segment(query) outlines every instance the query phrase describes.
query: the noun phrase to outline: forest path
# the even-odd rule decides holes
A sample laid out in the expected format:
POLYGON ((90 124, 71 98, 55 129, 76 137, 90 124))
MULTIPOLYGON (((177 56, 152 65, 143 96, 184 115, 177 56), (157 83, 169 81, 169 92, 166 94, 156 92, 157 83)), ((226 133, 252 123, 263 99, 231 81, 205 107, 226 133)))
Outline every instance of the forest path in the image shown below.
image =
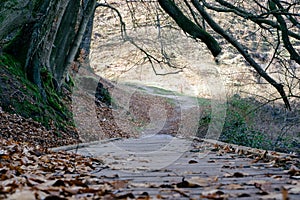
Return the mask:
POLYGON ((166 89, 148 85, 143 85, 139 84, 135 83, 137 84, 131 84, 129 85, 133 88, 139 89, 137 90, 143 91, 149 95, 152 95, 162 97, 164 98, 171 99, 174 104, 181 107, 181 109, 187 109, 194 108, 199 106, 198 103, 197 97, 191 96, 190 96, 173 91, 167 90, 166 89))
POLYGON ((84 155, 102 159, 107 167, 93 171, 92 174, 96 176, 102 181, 118 185, 117 190, 112 192, 119 198, 123 198, 162 199, 234 199, 238 198, 249 199, 282 199, 287 193, 290 199, 299 199, 300 195, 300 182, 297 176, 293 176, 283 169, 284 165, 292 161, 289 156, 282 154, 277 154, 260 150, 230 145, 211 140, 201 140, 194 138, 186 139, 164 135, 156 135, 134 139, 117 139, 104 141, 83 145, 78 148, 69 149, 69 151, 84 155))
MULTIPOLYGON (((147 85, 135 84, 129 86, 134 90, 140 91, 146 94, 146 97, 158 97, 164 99, 163 101, 167 102, 170 106, 162 105, 158 102, 152 101, 150 107, 147 114, 150 118, 150 123, 143 127, 140 133, 140 137, 152 136, 156 134, 162 134, 182 136, 196 136, 199 118, 203 109, 199 104, 197 97, 190 96, 161 88, 151 86, 147 85)), ((207 100, 207 101, 209 105, 209 101, 207 100)))
MULTIPOLYGON (((135 198, 145 199, 149 198, 154 199, 234 199, 238 198, 249 199, 282 199, 287 192, 290 199, 300 199, 300 182, 297 176, 293 176, 285 171, 293 163, 300 163, 296 158, 292 158, 288 155, 226 144, 213 140, 203 140, 195 138, 191 135, 171 134, 171 130, 177 130, 175 126, 171 128, 173 124, 179 124, 183 127, 180 132, 189 133, 195 129, 189 130, 188 128, 195 123, 195 116, 200 116, 199 112, 191 113, 198 104, 191 104, 196 98, 175 94, 171 94, 167 91, 153 87, 137 85, 133 90, 142 91, 146 94, 168 98, 175 108, 179 108, 163 124, 163 128, 153 120, 142 130, 138 138, 120 138, 104 140, 67 147, 56 148, 55 151, 63 150, 103 160, 106 166, 90 172, 101 181, 110 183, 118 189, 111 191, 118 199, 135 198), (180 118, 176 118, 180 112, 180 118), (173 115, 175 120, 171 120, 173 115), (173 122, 168 124, 168 120, 173 122)), ((153 102, 153 108, 148 111, 153 114, 152 118, 155 119, 155 114, 163 111, 153 102)), ((132 91, 128 97, 134 98, 132 91)))

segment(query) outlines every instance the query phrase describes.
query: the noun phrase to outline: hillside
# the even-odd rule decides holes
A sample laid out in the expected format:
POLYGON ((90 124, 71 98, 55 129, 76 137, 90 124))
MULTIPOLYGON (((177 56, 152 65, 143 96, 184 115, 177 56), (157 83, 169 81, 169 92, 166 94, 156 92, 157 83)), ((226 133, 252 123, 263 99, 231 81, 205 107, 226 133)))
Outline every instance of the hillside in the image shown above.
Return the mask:
MULTIPOLYGON (((118 9, 126 26, 127 39, 121 36, 120 20, 116 12, 106 7, 98 8, 95 17, 92 47, 90 58, 91 66, 98 75, 112 81, 118 85, 126 84, 152 86, 172 91, 175 96, 182 95, 192 96, 199 99, 200 103, 196 107, 202 107, 202 99, 206 99, 212 107, 206 108, 206 112, 199 113, 200 118, 198 135, 206 136, 210 120, 214 117, 223 123, 223 135, 220 139, 224 141, 264 148, 271 148, 284 152, 292 146, 293 151, 299 151, 299 129, 299 100, 291 97, 292 111, 286 110, 276 90, 264 80, 244 61, 242 57, 223 40, 225 50, 219 59, 219 64, 216 64, 206 47, 201 43, 194 40, 178 29, 174 28, 176 24, 169 18, 163 15, 154 2, 142 4, 134 3, 116 3, 112 1, 112 5, 118 9), (159 59, 162 51, 170 60, 169 65, 155 62, 155 58, 159 59), (157 28, 157 11, 160 15, 160 26, 166 28, 157 28), (153 56, 152 62, 147 56, 153 56), (273 141, 268 144, 263 141, 273 141), (142 51, 147 50, 149 55, 142 51), (252 143, 248 141, 258 141, 252 143)), ((258 27, 241 19, 222 13, 214 16, 219 19, 220 23, 226 27, 242 41, 245 45, 253 47, 253 55, 256 55, 256 61, 266 67, 272 56, 271 48, 266 48, 268 41, 264 41, 262 36, 256 35, 249 39, 258 27), (245 31, 243 37, 239 36, 236 26, 245 31), (234 22, 230 24, 220 19, 229 19, 234 22)), ((272 75, 280 80, 285 79, 278 70, 278 66, 272 65, 268 69, 272 75)), ((297 80, 290 79, 286 83, 291 82, 293 89, 297 91, 297 80)), ((274 36, 267 35, 271 41, 274 36)), ((112 95, 116 94, 112 90, 112 95)), ((196 134, 192 131, 191 135, 196 134)))

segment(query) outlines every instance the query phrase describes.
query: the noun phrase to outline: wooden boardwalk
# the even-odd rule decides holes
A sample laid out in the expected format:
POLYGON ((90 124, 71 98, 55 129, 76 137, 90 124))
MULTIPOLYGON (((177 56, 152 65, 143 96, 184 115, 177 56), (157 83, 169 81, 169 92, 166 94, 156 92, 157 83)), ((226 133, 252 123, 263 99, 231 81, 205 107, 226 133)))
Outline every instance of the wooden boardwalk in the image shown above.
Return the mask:
POLYGON ((292 170, 284 169, 299 164, 299 159, 288 155, 269 152, 220 143, 216 141, 202 141, 198 139, 188 139, 178 138, 166 135, 155 135, 134 139, 124 139, 95 143, 84 145, 77 149, 68 150, 84 155, 101 158, 108 167, 92 173, 101 179, 119 184, 118 189, 114 192, 116 196, 120 198, 151 199, 288 199, 300 199, 300 178, 299 173, 292 170))

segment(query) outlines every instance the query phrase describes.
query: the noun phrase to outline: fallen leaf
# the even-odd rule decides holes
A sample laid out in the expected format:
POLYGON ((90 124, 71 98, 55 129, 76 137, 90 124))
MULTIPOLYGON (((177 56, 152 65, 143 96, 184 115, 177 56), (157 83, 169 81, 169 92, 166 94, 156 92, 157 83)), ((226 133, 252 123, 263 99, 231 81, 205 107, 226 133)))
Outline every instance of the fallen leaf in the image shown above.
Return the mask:
POLYGON ((66 186, 64 181, 62 180, 57 180, 52 186, 56 187, 65 186, 66 186))
POLYGON ((260 153, 255 159, 256 160, 254 160, 250 163, 256 163, 262 160, 265 160, 267 157, 268 151, 264 151, 264 153, 260 153))
POLYGON ((191 160, 187 163, 191 164, 195 164, 199 162, 195 160, 191 160))
POLYGON ((251 197, 251 195, 247 193, 240 193, 242 194, 238 194, 237 197, 241 198, 246 197, 251 197))
POLYGON ((224 193, 223 191, 217 190, 213 190, 209 191, 206 191, 202 192, 200 198, 215 199, 228 199, 229 195, 224 193))
POLYGON ((79 193, 79 191, 83 188, 78 186, 73 186, 71 187, 63 187, 63 191, 68 193, 70 195, 75 195, 79 193))
POLYGON ((230 145, 225 145, 223 148, 223 150, 227 153, 232 151, 232 149, 230 145))
POLYGON ((289 200, 288 194, 288 190, 283 187, 281 189, 282 196, 282 200, 289 200))
POLYGON ((248 174, 239 172, 236 172, 232 174, 230 173, 228 173, 224 174, 224 177, 231 178, 229 177, 241 178, 247 176, 248 176, 248 174))
POLYGON ((182 182, 176 184, 177 187, 180 188, 195 188, 202 187, 200 185, 193 183, 187 182, 189 181, 184 180, 184 179, 183 177, 182 182))
POLYGON ((138 196, 137 199, 138 200, 150 200, 150 195, 146 192, 144 192, 138 196))
POLYGON ((118 189, 127 187, 128 183, 128 180, 116 180, 118 181, 114 181, 110 182, 110 185, 114 187, 112 188, 118 189))
POLYGON ((169 184, 164 184, 160 185, 160 188, 174 188, 174 186, 169 184))
POLYGON ((216 144, 214 144, 212 151, 218 151, 220 149, 220 145, 216 144))
POLYGON ((44 200, 66 200, 66 198, 63 198, 58 195, 49 195, 51 196, 47 196, 44 200))
POLYGON ((270 193, 272 188, 271 185, 271 183, 270 182, 266 182, 264 183, 254 183, 254 186, 260 190, 259 194, 265 195, 270 193))
POLYGON ((233 174, 233 177, 237 177, 238 178, 247 176, 247 174, 246 173, 236 172, 233 174))
POLYGON ((117 194, 116 194, 114 199, 129 199, 127 198, 134 199, 135 198, 134 194, 130 192, 122 192, 117 194))
POLYGON ((293 165, 292 165, 288 171, 286 171, 289 175, 294 176, 300 176, 300 169, 293 165))

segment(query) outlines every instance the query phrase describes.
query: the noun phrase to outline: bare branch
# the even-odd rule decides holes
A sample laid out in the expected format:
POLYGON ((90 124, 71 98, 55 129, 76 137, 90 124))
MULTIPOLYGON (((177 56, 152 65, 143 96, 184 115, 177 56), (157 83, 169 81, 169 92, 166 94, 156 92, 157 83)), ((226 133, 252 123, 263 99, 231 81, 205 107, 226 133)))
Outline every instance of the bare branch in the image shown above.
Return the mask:
MULTIPOLYGON (((219 12, 231 12, 239 16, 245 18, 243 19, 248 19, 252 21, 262 27, 265 28, 265 25, 267 25, 280 30, 280 25, 276 22, 269 19, 266 19, 266 15, 267 16, 271 14, 280 14, 277 10, 272 12, 273 11, 268 10, 262 14, 258 15, 256 13, 254 14, 242 9, 237 7, 230 3, 223 0, 215 0, 218 2, 222 5, 226 7, 224 8, 218 8, 210 5, 206 3, 202 0, 204 6, 208 8, 209 9, 219 12)), ((287 34, 292 37, 296 39, 300 40, 300 34, 298 33, 296 33, 290 30, 287 30, 287 34)), ((286 14, 293 15, 290 13, 284 13, 286 14)))
MULTIPOLYGON (((279 14, 274 14, 274 15, 279 23, 280 24, 280 28, 282 32, 282 39, 285 47, 288 51, 290 53, 291 59, 296 61, 299 65, 300 63, 300 56, 294 48, 290 41, 288 32, 288 28, 286 23, 283 17, 279 14)), ((282 7, 279 1, 277 0, 269 0, 269 6, 271 10, 276 10, 278 6, 278 8, 282 7)))
POLYGON ((119 9, 117 9, 110 5, 106 3, 97 3, 96 5, 96 9, 98 7, 106 7, 111 9, 116 12, 119 18, 121 27, 121 35, 123 39, 126 37, 127 37, 126 32, 126 25, 123 20, 122 16, 118 10, 119 9))
MULTIPOLYGON (((184 66, 183 68, 179 68, 173 65, 170 61, 170 59, 165 52, 163 48, 163 44, 161 42, 161 51, 162 59, 159 59, 152 55, 150 53, 135 42, 134 39, 129 36, 126 31, 126 25, 124 21, 123 20, 121 13, 114 7, 110 5, 105 3, 106 4, 101 3, 97 3, 96 7, 106 7, 111 9, 116 12, 119 18, 121 26, 121 32, 124 42, 129 42, 145 55, 145 57, 149 62, 150 63, 153 70, 156 75, 161 75, 176 74, 183 71, 184 66), (163 73, 158 73, 156 69, 155 70, 154 62, 160 65, 165 64, 170 67, 172 68, 179 69, 173 72, 163 73)), ((160 38, 160 27, 161 29, 160 23, 158 18, 158 32, 160 38)))
POLYGON ((211 52, 214 57, 217 57, 221 52, 221 48, 216 40, 208 33, 205 30, 198 26, 186 17, 181 11, 175 4, 175 3, 170 0, 158 0, 158 1, 160 5, 175 21, 178 25, 183 31, 189 34, 194 38, 200 39, 201 41, 205 43, 208 48, 211 52))
POLYGON ((262 77, 274 87, 275 87, 281 96, 285 104, 288 109, 291 109, 290 104, 287 97, 282 84, 278 83, 263 70, 261 66, 257 63, 253 59, 242 45, 230 35, 221 28, 210 16, 204 9, 204 8, 198 1, 194 0, 192 0, 192 2, 195 7, 206 21, 211 27, 213 30, 219 34, 224 38, 238 50, 238 51, 252 67, 256 70, 258 74, 262 77))

